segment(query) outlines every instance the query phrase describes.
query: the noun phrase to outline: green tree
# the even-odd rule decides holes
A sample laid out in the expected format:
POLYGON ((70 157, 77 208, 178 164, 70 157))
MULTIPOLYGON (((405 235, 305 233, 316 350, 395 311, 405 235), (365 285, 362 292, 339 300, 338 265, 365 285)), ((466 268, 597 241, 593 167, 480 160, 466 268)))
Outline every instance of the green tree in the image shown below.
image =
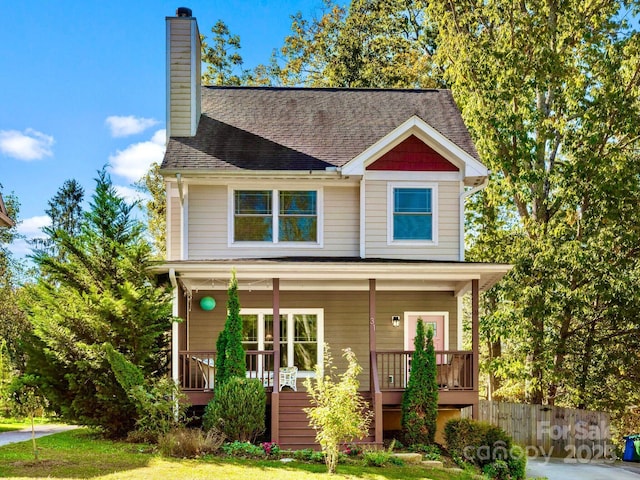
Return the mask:
POLYGON ((152 244, 155 256, 162 258, 166 258, 166 193, 164 180, 159 171, 160 167, 159 163, 153 163, 150 168, 140 181, 136 184, 136 188, 140 191, 148 195, 148 199, 143 201, 143 206, 147 222, 147 228, 152 240, 152 244))
POLYGON ((329 473, 335 473, 337 468, 339 449, 341 444, 352 441, 357 438, 362 438, 367 435, 372 416, 368 403, 358 393, 359 385, 358 376, 362 370, 353 352, 349 349, 343 350, 343 355, 348 363, 346 371, 337 376, 330 351, 329 346, 325 344, 323 365, 317 365, 315 369, 315 376, 304 379, 304 385, 311 399, 312 406, 304 409, 309 419, 309 423, 316 431, 316 439, 321 446, 325 456, 325 461, 329 473))
POLYGON ((36 442, 34 421, 35 417, 41 415, 48 404, 47 399, 43 396, 39 386, 38 378, 32 375, 23 375, 14 379, 9 387, 9 398, 14 414, 19 417, 25 416, 29 418, 31 424, 32 442, 34 458, 38 460, 38 451, 36 442))
POLYGON ((172 318, 169 289, 164 286, 158 286, 149 272, 150 247, 145 240, 143 226, 132 217, 132 207, 117 195, 109 177, 104 170, 99 172, 90 208, 83 217, 79 235, 71 235, 61 228, 50 232, 55 251, 66 251, 64 257, 54 256, 44 251, 37 252, 32 258, 42 273, 36 285, 30 287, 26 306, 33 329, 32 336, 26 344, 29 354, 27 371, 39 374, 43 391, 51 402, 51 406, 67 420, 101 428, 110 436, 123 435, 133 428, 137 418, 135 406, 124 389, 119 384, 104 354, 103 344, 107 343, 143 372, 145 377, 158 377, 166 373, 168 364, 168 334, 172 318))
POLYGON ((230 33, 228 27, 224 21, 218 20, 211 30, 212 36, 208 44, 205 37, 201 36, 201 45, 202 61, 207 65, 207 69, 202 75, 202 82, 206 85, 240 85, 244 84, 247 73, 242 68, 243 60, 239 52, 241 48, 239 36, 230 33))
POLYGON ((323 87, 408 88, 436 86, 438 77, 431 59, 436 47, 433 25, 424 14, 425 2, 418 0, 352 0, 348 9, 331 0, 325 0, 322 16, 309 20, 300 13, 292 16, 291 35, 287 36, 283 46, 277 51, 269 69, 274 83, 323 87))
POLYGON ((619 408, 633 399, 640 379, 640 367, 637 354, 640 326, 638 281, 640 233, 634 207, 640 198, 639 166, 640 102, 640 38, 625 17, 634 18, 638 5, 614 1, 596 5, 577 1, 513 3, 495 0, 479 4, 466 1, 453 3, 440 0, 428 3, 427 14, 439 24, 435 59, 449 82, 481 155, 493 173, 489 186, 472 206, 469 260, 510 262, 515 266, 508 278, 485 298, 482 331, 490 354, 491 368, 502 382, 496 393, 540 403, 561 403, 592 408, 619 408))
POLYGON ((223 385, 229 379, 235 377, 245 378, 246 368, 245 352, 242 343, 242 320, 240 314, 240 305, 238 293, 238 285, 235 270, 233 270, 228 290, 227 309, 227 316, 223 330, 220 333, 216 345, 217 350, 216 383, 219 386, 223 385))
POLYGON ((427 328, 425 333, 425 326, 423 321, 420 317, 417 322, 416 333, 414 340, 414 350, 411 361, 411 371, 407 387, 403 393, 401 422, 404 435, 408 444, 430 444, 434 443, 438 410, 438 392, 436 358, 433 340, 433 328, 427 328))
POLYGON ((189 405, 186 396, 172 379, 167 376, 156 378, 145 379, 143 371, 131 362, 121 353, 114 349, 112 345, 104 342, 103 347, 108 361, 117 381, 132 401, 137 411, 136 429, 130 433, 129 438, 134 438, 138 441, 157 443, 160 437, 173 429, 180 427, 186 418, 186 411, 189 405))
MULTIPOLYGON (((20 343, 22 335, 28 330, 29 326, 25 313, 20 307, 20 298, 25 295, 20 285, 24 272, 23 266, 12 254, 9 248, 14 241, 21 238, 16 226, 9 228, 0 228, 0 330, 4 344, 3 349, 6 369, 11 372, 23 370, 25 359, 20 343)), ((20 204, 15 194, 3 195, 4 203, 10 218, 19 223, 19 214, 20 204)), ((0 184, 0 194, 2 188, 0 184)))
POLYGON ((32 245, 36 248, 47 250, 51 253, 63 254, 63 252, 54 252, 54 247, 51 237, 54 231, 60 229, 65 231, 70 235, 76 235, 80 233, 80 226, 82 218, 82 203, 84 199, 84 189, 75 179, 65 180, 62 186, 58 190, 55 196, 48 201, 48 207, 45 211, 51 222, 49 226, 43 228, 43 232, 48 236, 45 238, 38 238, 31 241, 32 245))

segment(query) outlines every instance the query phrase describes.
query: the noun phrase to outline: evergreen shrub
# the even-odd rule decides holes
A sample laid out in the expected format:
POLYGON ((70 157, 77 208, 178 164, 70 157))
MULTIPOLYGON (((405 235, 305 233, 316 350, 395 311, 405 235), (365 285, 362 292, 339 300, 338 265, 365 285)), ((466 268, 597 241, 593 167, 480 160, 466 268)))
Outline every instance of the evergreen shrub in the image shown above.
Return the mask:
POLYGON ((446 423, 445 430, 445 439, 447 447, 453 458, 459 458, 474 465, 487 472, 494 472, 498 478, 507 478, 518 480, 525 478, 526 458, 521 448, 514 445, 511 437, 499 427, 483 422, 479 422, 468 419, 454 419, 446 423), (508 477, 501 476, 504 468, 501 462, 506 463, 508 470, 508 477))
POLYGON ((216 387, 214 397, 206 407, 203 419, 203 425, 206 431, 214 428, 220 430, 230 441, 251 442, 265 430, 266 402, 266 392, 261 382, 257 379, 249 379, 237 377, 233 377, 221 386, 216 387))
POLYGON ((426 332, 423 320, 419 317, 416 328, 416 335, 414 341, 414 350, 411 362, 411 374, 402 399, 402 413, 401 422, 405 441, 407 445, 420 444, 433 444, 435 439, 438 409, 438 392, 436 359, 433 341, 433 331, 429 328, 426 332))

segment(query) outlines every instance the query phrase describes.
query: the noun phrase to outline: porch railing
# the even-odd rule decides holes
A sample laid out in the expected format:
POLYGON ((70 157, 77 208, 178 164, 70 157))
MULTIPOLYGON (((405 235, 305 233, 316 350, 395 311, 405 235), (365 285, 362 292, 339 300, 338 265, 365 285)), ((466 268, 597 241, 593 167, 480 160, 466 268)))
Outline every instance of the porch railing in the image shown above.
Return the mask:
MULTIPOLYGON (((183 391, 210 391, 214 390, 217 361, 217 354, 213 351, 179 351, 178 360, 179 382, 183 391)), ((259 351, 251 350, 245 352, 246 364, 246 378, 258 378, 266 388, 273 388, 274 351, 259 351)))
MULTIPOLYGON (((436 373, 439 390, 474 390, 473 379, 473 351, 436 351, 436 373)), ((382 391, 405 390, 410 376, 412 351, 385 351, 383 352, 376 352, 379 384, 382 391)))

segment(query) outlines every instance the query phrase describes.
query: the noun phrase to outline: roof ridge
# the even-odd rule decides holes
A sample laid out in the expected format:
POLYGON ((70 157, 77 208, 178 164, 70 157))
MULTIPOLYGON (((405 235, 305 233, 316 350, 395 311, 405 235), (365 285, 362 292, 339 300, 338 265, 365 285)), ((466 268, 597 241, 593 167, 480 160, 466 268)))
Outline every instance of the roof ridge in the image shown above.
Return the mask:
POLYGON ((373 92, 377 91, 386 92, 396 92, 419 93, 432 92, 434 93, 449 92, 451 89, 425 88, 407 88, 375 87, 358 87, 354 88, 348 87, 315 87, 293 86, 248 86, 226 85, 202 85, 202 89, 221 90, 252 90, 297 91, 297 90, 312 91, 328 91, 351 92, 373 92))

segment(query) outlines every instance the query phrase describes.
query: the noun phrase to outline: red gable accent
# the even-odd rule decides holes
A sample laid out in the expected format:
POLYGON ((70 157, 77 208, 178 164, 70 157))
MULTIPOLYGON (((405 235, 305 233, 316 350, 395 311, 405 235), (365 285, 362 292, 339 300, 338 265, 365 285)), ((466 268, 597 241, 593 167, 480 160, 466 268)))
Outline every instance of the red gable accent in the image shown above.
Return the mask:
POLYGON ((411 171, 459 171, 458 167, 454 165, 438 153, 415 136, 411 135, 393 149, 385 154, 366 168, 368 170, 411 171))

